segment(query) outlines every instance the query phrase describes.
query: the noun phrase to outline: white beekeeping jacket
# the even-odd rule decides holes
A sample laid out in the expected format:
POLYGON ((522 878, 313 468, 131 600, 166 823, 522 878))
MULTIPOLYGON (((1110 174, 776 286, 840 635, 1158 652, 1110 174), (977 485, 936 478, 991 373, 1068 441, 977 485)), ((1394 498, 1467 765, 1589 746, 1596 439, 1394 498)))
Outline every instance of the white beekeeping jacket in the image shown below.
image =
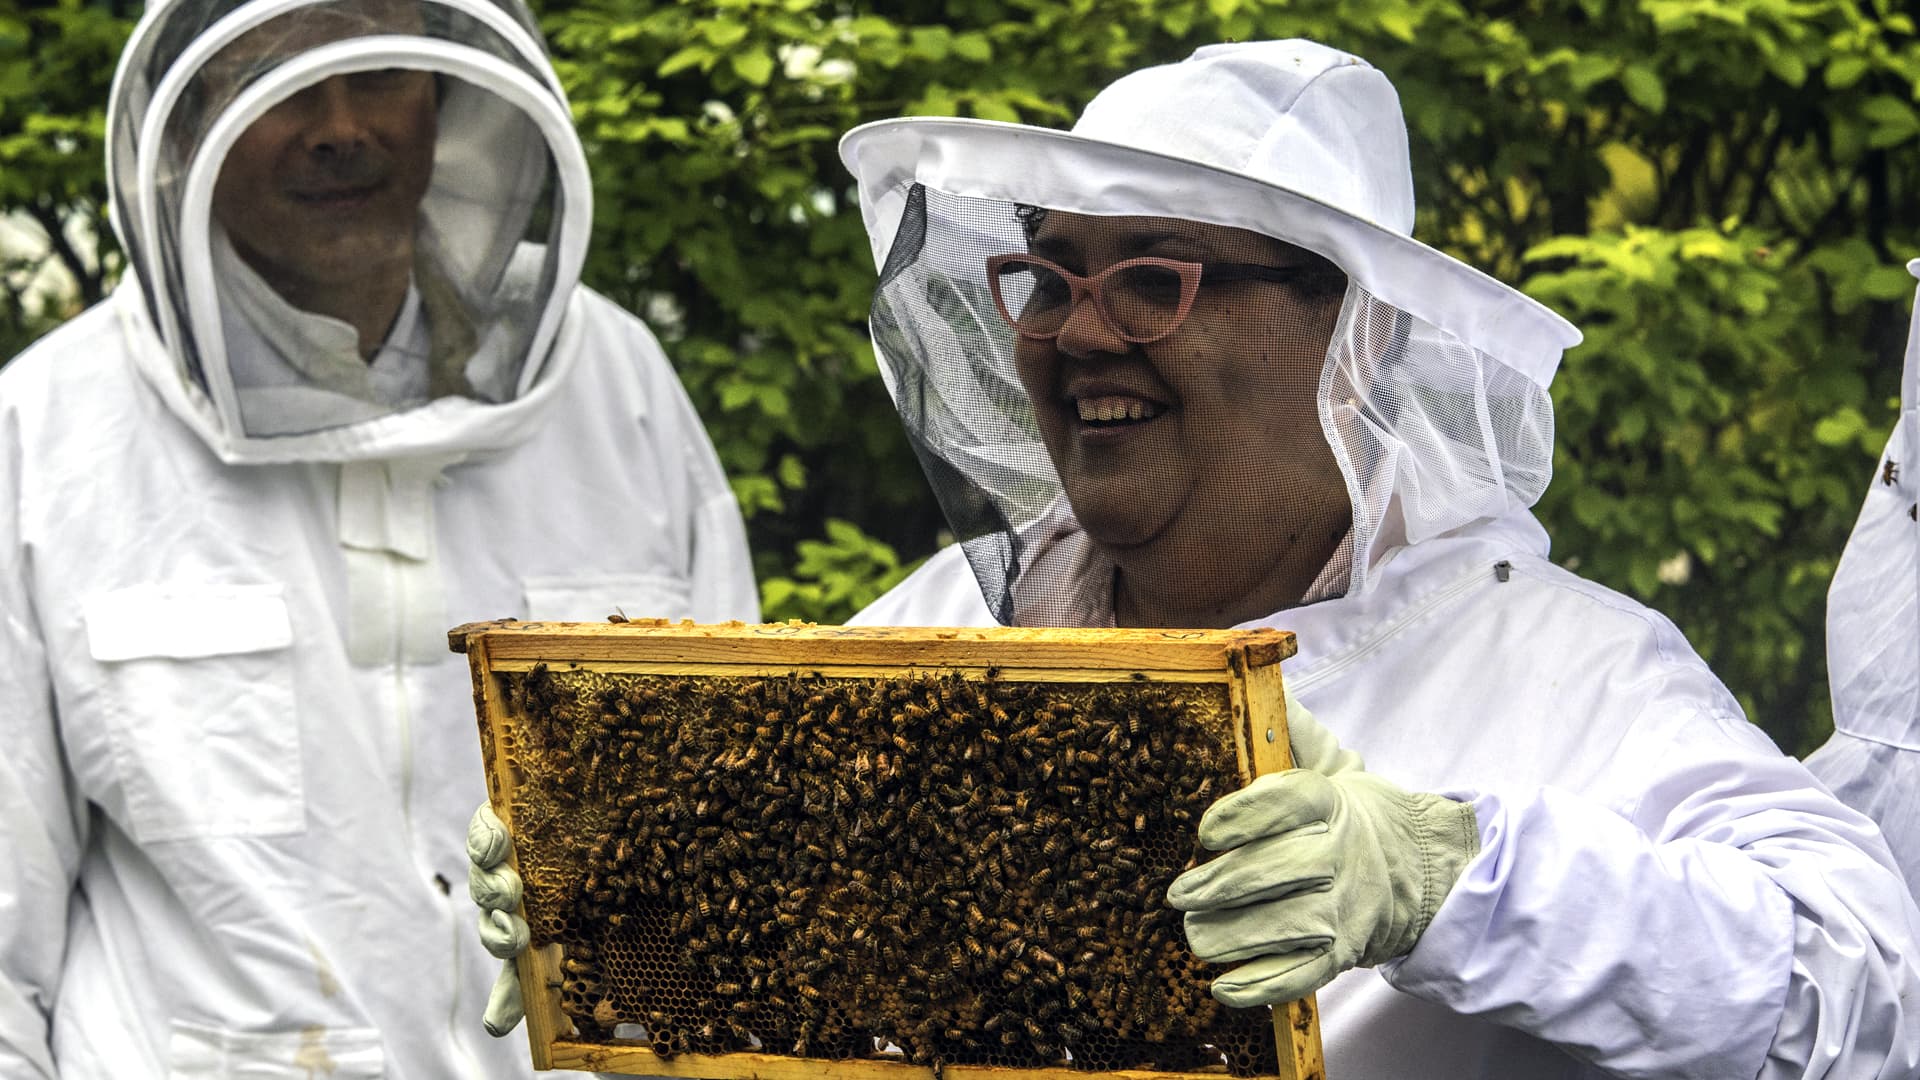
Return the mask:
MULTIPOLYGON (((1389 553, 1368 593, 1293 608, 1252 623, 1295 631, 1301 652, 1282 666, 1289 689, 1372 771, 1408 788, 1474 799, 1483 844, 1410 956, 1377 969, 1348 971, 1318 993, 1328 1075, 1346 1080, 1588 1080, 1603 1077, 1913 1077, 1920 1068, 1920 1025, 1912 1006, 1920 944, 1912 903, 1890 887, 1890 860, 1871 823, 1834 801, 1753 726, 1668 620, 1636 602, 1573 576, 1546 559, 1546 534, 1522 511, 1389 553)), ((872 625, 995 625, 966 558, 950 546, 856 618, 872 625)))
MULTIPOLYGON (((1835 731, 1830 741, 1808 758, 1808 767, 1845 801, 1878 821, 1916 894, 1920 896, 1920 524, 1915 519, 1920 490, 1920 350, 1920 315, 1917 311, 1905 355, 1900 416, 1870 482, 1863 505, 1830 587, 1827 618, 1828 662, 1835 731)), ((1908 270, 1920 278, 1919 258, 1908 264, 1908 270)))
POLYGON ((116 293, 0 370, 0 831, 0 1077, 527 1077, 526 1045, 487 1037, 479 1021, 497 965, 475 942, 460 837, 485 788, 466 660, 447 651, 447 628, 476 619, 755 618, 757 603, 738 509, 708 439, 656 341, 638 321, 576 283, 591 205, 565 101, 524 6, 478 0, 180 3, 151 6, 122 63, 110 123, 115 223, 132 259, 116 293), (380 78, 396 67, 433 73, 439 133, 407 298, 377 352, 362 361, 348 327, 287 303, 228 248, 210 201, 225 151, 277 103, 336 76, 380 78), (240 41, 251 63, 206 76, 240 41))

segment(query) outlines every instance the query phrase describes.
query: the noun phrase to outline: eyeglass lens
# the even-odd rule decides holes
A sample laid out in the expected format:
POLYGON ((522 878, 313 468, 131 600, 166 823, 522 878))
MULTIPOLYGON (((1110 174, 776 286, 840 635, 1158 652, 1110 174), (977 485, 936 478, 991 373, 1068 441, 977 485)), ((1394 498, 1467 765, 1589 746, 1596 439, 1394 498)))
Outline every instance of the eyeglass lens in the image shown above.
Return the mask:
POLYGON ((997 285, 1018 331, 1031 337, 1056 336, 1073 313, 1075 284, 1084 281, 1094 294, 1094 301, 1115 329, 1130 340, 1152 340, 1171 332, 1180 321, 1184 288, 1181 274, 1169 266, 1148 264, 1123 265, 1091 279, 1066 274, 1045 262, 1010 259, 996 265, 997 285), (1019 299, 1021 286, 1031 286, 1023 303, 1019 299))

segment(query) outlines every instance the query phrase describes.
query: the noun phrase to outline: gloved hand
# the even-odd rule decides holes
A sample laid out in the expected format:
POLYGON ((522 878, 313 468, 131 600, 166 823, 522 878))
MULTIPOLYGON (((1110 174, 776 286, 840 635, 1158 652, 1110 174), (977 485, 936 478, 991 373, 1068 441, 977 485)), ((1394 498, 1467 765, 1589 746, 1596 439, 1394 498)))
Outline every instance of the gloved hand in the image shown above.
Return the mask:
POLYGON ((488 803, 482 803, 470 821, 466 845, 470 861, 470 896, 481 909, 478 928, 482 944, 490 954, 503 960, 503 967, 490 993, 483 1021, 488 1032, 495 1037, 507 1035, 524 1017, 524 1007, 515 959, 529 944, 529 928, 518 914, 522 892, 522 881, 507 860, 511 852, 511 837, 488 803))
POLYGON ((1237 1007, 1280 1004, 1306 996, 1351 967, 1374 965, 1409 953, 1480 844, 1472 806, 1437 795, 1408 792, 1366 771, 1358 755, 1345 749, 1289 696, 1288 726, 1298 768, 1266 775, 1213 803, 1201 820, 1198 836, 1203 847, 1223 854, 1182 874, 1169 888, 1168 903, 1184 912, 1189 946, 1199 959, 1219 963, 1247 961, 1214 981, 1211 991, 1220 1002, 1237 1007))

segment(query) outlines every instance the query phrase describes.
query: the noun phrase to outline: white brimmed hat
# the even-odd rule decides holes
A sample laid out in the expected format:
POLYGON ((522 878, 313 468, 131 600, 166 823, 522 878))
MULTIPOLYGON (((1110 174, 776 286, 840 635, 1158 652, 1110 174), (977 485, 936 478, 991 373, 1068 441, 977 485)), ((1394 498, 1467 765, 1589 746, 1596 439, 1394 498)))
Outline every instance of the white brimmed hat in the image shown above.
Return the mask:
POLYGON ((1071 132, 984 120, 912 118, 865 124, 844 136, 839 152, 855 178, 876 262, 884 265, 914 183, 957 195, 1013 201, 1085 214, 1166 216, 1241 228, 1288 241, 1325 255, 1377 297, 1450 333, 1544 386, 1549 382, 1563 351, 1581 341, 1578 330, 1551 310, 1503 283, 1410 237, 1414 207, 1405 125, 1396 94, 1385 75, 1357 57, 1307 40, 1208 45, 1179 63, 1143 69, 1119 79, 1095 97, 1071 132))

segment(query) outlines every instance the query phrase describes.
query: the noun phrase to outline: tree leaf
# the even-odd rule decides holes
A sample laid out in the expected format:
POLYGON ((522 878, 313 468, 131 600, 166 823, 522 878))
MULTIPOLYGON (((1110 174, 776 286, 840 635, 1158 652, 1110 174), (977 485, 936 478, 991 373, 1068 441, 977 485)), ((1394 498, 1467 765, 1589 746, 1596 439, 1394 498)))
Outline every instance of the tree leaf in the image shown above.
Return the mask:
POLYGON ((1666 92, 1663 82, 1653 70, 1644 64, 1634 63, 1628 65, 1621 71, 1621 82, 1630 99, 1650 113, 1658 114, 1664 111, 1666 104, 1666 92))
POLYGON ((753 48, 730 53, 729 58, 732 69, 743 81, 755 86, 766 86, 774 69, 774 59, 765 49, 753 48))

